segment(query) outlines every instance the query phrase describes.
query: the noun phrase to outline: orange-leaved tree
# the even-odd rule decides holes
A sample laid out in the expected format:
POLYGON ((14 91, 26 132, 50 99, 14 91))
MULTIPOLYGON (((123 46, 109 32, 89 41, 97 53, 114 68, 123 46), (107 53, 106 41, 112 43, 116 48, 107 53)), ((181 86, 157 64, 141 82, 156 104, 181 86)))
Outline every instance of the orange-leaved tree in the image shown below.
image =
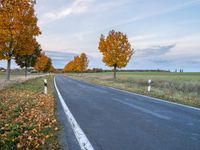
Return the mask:
POLYGON ((74 63, 73 60, 71 61, 65 65, 64 70, 63 68, 63 72, 73 72, 74 67, 74 63))
POLYGON ((34 1, 32 0, 1 0, 0 3, 0 60, 7 60, 7 77, 8 81, 10 79, 10 75, 11 59, 16 57, 14 56, 18 55, 19 56, 30 55, 32 54, 34 50, 33 46, 36 38, 40 33, 39 27, 37 25, 37 18, 35 14, 34 7, 34 1))
POLYGON ((36 70, 40 72, 48 72, 51 68, 52 64, 51 60, 47 55, 46 57, 45 53, 43 53, 39 56, 41 57, 38 57, 37 61, 34 67, 35 69, 36 70))
POLYGON ((81 72, 81 60, 79 56, 75 56, 73 61, 74 63, 74 71, 77 72, 81 72))
POLYGON ((41 50, 42 52, 41 46, 36 42, 34 47, 34 51, 32 55, 23 55, 25 56, 17 55, 15 57, 15 61, 20 67, 25 69, 25 76, 27 76, 28 71, 28 67, 34 67, 37 61, 37 59, 41 54, 41 50))
POLYGON ((82 73, 87 70, 88 65, 89 61, 86 54, 84 53, 83 52, 80 56, 80 72, 82 73))
POLYGON ((89 62, 86 54, 84 53, 83 53, 79 56, 75 56, 73 60, 71 61, 64 67, 63 72, 80 72, 82 73, 87 70, 88 65, 88 61, 89 62))
POLYGON ((134 52, 134 51, 131 47, 131 45, 128 40, 127 36, 121 32, 116 32, 113 30, 111 30, 106 38, 105 39, 104 35, 101 35, 99 45, 99 47, 98 47, 100 51, 103 55, 103 61, 107 66, 115 68, 114 69, 114 74, 113 76, 115 80, 116 78, 116 69, 118 68, 122 68, 126 66, 134 52))

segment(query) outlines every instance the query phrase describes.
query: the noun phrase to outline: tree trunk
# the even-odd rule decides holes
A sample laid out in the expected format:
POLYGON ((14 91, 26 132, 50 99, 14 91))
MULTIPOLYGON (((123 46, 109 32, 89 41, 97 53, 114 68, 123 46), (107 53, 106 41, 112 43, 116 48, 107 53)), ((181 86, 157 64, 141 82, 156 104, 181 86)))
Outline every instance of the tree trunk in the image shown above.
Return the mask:
POLYGON ((11 70, 10 72, 11 64, 11 59, 8 59, 7 62, 7 74, 6 72, 7 76, 7 80, 10 80, 10 74, 11 70))
POLYGON ((116 71, 117 65, 114 65, 114 67, 113 78, 116 79, 116 71))
POLYGON ((26 65, 25 67, 25 77, 27 77, 28 71, 28 67, 26 65))

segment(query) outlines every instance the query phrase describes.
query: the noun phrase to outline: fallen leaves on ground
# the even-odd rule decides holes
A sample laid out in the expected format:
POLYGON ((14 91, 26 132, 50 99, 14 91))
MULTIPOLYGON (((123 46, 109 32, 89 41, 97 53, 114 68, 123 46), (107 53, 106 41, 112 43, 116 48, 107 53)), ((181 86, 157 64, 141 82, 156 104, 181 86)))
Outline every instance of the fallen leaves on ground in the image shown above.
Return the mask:
POLYGON ((56 133, 58 129, 54 111, 55 107, 55 103, 54 99, 52 95, 47 95, 35 93, 27 90, 20 90, 11 89, 0 91, 0 147, 7 149, 7 148, 14 149, 18 148, 19 149, 58 149, 59 145, 56 141, 56 133))

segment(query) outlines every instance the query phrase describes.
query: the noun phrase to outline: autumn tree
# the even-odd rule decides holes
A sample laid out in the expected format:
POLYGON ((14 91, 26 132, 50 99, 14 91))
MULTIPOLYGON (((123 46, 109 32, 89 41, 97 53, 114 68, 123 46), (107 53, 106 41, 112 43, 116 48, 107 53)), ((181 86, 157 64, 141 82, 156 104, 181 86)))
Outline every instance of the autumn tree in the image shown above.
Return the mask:
POLYGON ((80 72, 82 73, 87 70, 88 64, 89 62, 86 54, 84 53, 83 52, 80 56, 80 72))
POLYGON ((73 64, 74 62, 74 66, 73 71, 77 72, 81 72, 81 58, 79 56, 75 56, 77 57, 74 57, 73 64))
POLYGON ((35 43, 34 50, 33 54, 31 55, 26 55, 20 56, 22 55, 16 55, 15 60, 15 61, 21 68, 25 68, 25 76, 27 76, 28 68, 30 67, 34 67, 36 63, 37 59, 41 54, 42 50, 39 44, 37 43, 35 43))
POLYGON ((52 64, 49 70, 49 72, 54 73, 56 72, 56 70, 54 66, 52 64))
POLYGON ((131 45, 128 40, 127 36, 121 32, 115 32, 114 30, 110 31, 106 39, 104 35, 101 35, 99 45, 99 47, 98 47, 100 51, 103 55, 103 60, 102 60, 107 66, 112 67, 114 68, 114 72, 113 76, 115 80, 116 78, 116 69, 118 68, 122 68, 126 66, 134 52, 134 51, 131 47, 131 45))
POLYGON ((36 70, 40 72, 47 72, 51 69, 52 63, 51 59, 47 56, 46 57, 45 53, 43 53, 39 56, 41 57, 38 57, 37 61, 34 67, 35 69, 36 70))
POLYGON ((73 72, 74 66, 74 61, 73 60, 71 61, 65 65, 64 70, 63 68, 63 72, 73 72))
POLYGON ((63 72, 80 72, 82 73, 87 70, 88 65, 88 61, 89 62, 86 54, 84 53, 83 53, 79 56, 75 56, 73 60, 71 61, 64 67, 63 72))
POLYGON ((0 3, 0 60, 7 60, 7 77, 8 81, 10 79, 10 75, 11 59, 16 57, 16 55, 20 56, 29 55, 33 54, 34 50, 33 46, 36 39, 36 38, 40 33, 39 27, 37 25, 37 19, 35 15, 34 6, 34 1, 32 0, 1 0, 0 3))
POLYGON ((52 67, 52 62, 51 58, 48 57, 48 61, 46 65, 46 67, 43 72, 50 72, 53 66, 52 67))

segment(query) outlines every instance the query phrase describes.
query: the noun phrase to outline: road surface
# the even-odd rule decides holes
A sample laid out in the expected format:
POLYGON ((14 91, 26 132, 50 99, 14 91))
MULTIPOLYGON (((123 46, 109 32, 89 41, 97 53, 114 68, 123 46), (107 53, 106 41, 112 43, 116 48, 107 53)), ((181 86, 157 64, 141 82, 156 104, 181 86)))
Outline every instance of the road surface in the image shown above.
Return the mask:
MULTIPOLYGON (((80 81, 75 80, 65 76, 58 75, 54 78, 58 89, 70 111, 72 114, 94 149, 99 150, 200 150, 200 110, 173 104, 137 95, 101 86, 93 85, 80 81)), ((57 98, 58 102, 58 111, 60 120, 65 132, 62 136, 62 139, 66 149, 75 150, 80 148, 73 132, 61 105, 59 98, 57 98)))

